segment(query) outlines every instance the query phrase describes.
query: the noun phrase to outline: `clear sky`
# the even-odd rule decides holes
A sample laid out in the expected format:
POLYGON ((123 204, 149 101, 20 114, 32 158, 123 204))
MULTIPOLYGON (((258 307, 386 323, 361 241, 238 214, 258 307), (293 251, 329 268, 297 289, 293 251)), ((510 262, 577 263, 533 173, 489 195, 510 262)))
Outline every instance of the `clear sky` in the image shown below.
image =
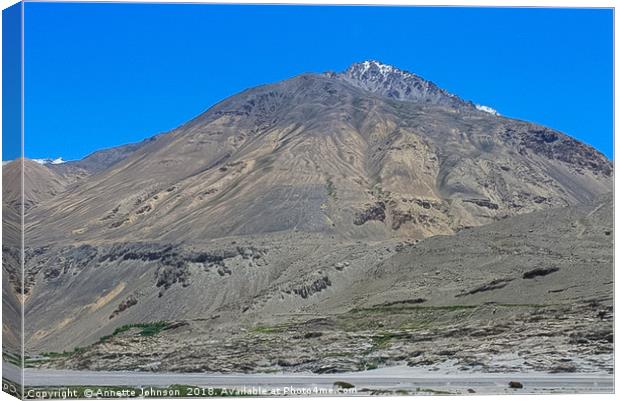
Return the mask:
POLYGON ((354 62, 373 58, 413 72, 466 99, 495 108, 503 115, 545 124, 589 143, 611 158, 613 150, 613 15, 612 10, 382 7, 290 6, 247 6, 156 4, 97 4, 27 3, 25 14, 25 91, 26 157, 59 157, 76 160, 98 149, 136 141, 172 129, 209 108, 214 103, 251 86, 281 80, 305 72, 341 71, 354 62))

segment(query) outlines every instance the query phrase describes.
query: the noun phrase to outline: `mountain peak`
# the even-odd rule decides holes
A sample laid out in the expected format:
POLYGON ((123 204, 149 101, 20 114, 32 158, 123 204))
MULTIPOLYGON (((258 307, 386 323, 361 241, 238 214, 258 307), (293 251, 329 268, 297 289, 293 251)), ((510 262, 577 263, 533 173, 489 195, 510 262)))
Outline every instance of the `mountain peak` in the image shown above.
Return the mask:
POLYGON ((375 60, 367 60, 350 65, 344 72, 336 75, 341 79, 362 89, 393 99, 448 106, 458 108, 476 109, 473 103, 466 101, 451 93, 439 87, 434 83, 406 70, 375 60))
POLYGON ((376 74, 372 74, 378 72, 379 74, 384 76, 391 73, 394 73, 406 75, 414 75, 409 72, 404 71, 394 66, 387 64, 381 62, 376 60, 367 60, 362 62, 354 63, 349 66, 346 71, 352 75, 363 75, 368 73, 372 77, 376 77, 376 74))
POLYGON ((405 76, 416 76, 412 73, 401 69, 395 66, 381 62, 381 61, 371 59, 351 64, 345 72, 354 75, 362 75, 367 74, 366 78, 369 79, 376 78, 377 74, 384 76, 391 74, 395 74, 405 76))

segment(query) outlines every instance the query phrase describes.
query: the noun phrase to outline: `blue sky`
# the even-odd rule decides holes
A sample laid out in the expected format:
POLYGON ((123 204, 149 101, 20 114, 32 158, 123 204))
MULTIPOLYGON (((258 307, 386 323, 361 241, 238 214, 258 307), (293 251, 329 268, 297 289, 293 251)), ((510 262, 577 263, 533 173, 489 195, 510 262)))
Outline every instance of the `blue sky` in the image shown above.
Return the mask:
POLYGON ((3 62, 2 85, 2 95, 3 99, 2 106, 2 138, 3 160, 7 160, 14 159, 21 155, 21 119, 20 115, 21 109, 21 50, 20 41, 15 39, 20 37, 21 33, 21 4, 18 3, 4 10, 2 16, 3 21, 2 28, 2 56, 3 62))
POLYGON ((80 158, 95 150, 139 140, 176 127, 227 96, 256 85, 281 80, 305 72, 339 71, 356 61, 375 59, 419 74, 463 98, 494 107, 503 115, 545 124, 591 144, 611 158, 613 150, 613 45, 612 10, 380 7, 261 6, 27 3, 25 12, 26 78, 25 97, 26 157, 47 157, 80 158))

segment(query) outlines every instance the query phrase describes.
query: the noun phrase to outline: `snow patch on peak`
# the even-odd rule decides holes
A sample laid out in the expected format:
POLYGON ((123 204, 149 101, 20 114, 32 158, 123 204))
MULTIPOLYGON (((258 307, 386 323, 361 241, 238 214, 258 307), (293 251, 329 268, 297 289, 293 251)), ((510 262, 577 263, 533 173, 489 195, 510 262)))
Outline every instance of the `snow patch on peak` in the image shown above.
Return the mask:
POLYGON ((378 68, 381 74, 387 74, 395 71, 397 69, 396 68, 390 65, 384 64, 380 62, 372 60, 370 61, 365 61, 364 64, 365 67, 368 68, 372 65, 378 68))
POLYGON ((494 109, 488 106, 476 104, 475 106, 477 110, 485 112, 496 116, 500 116, 500 114, 494 109))
POLYGON ((473 109, 474 105, 439 87, 435 84, 415 74, 391 65, 385 64, 375 60, 367 60, 350 65, 343 73, 331 75, 357 87, 384 97, 397 100, 415 102, 427 105, 437 105, 446 106, 458 109, 473 109))
POLYGON ((349 67, 349 71, 359 70, 360 77, 370 70, 377 72, 382 76, 386 76, 392 73, 399 73, 405 75, 410 75, 410 74, 395 67, 391 65, 385 64, 375 60, 367 60, 360 63, 353 64, 349 67))

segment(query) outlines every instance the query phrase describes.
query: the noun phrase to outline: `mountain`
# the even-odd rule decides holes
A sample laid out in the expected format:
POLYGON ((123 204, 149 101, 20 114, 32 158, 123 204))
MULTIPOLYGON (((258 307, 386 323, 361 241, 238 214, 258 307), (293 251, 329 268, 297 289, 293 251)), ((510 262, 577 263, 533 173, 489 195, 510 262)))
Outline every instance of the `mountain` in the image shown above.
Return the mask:
POLYGON ((288 80, 247 90, 223 101, 191 121, 169 133, 154 138, 98 174, 77 184, 73 190, 31 214, 31 239, 39 244, 62 241, 117 241, 135 238, 169 241, 191 241, 235 235, 249 235, 298 230, 329 235, 345 239, 423 238, 430 235, 449 234, 513 215, 586 201, 611 190, 612 163, 596 150, 552 129, 484 112, 412 74, 394 68, 382 71, 376 64, 361 63, 340 74, 306 74, 288 80))
POLYGON ((5 244, 19 242, 22 204, 26 212, 35 206, 46 200, 51 199, 64 190, 67 183, 65 179, 41 163, 28 159, 16 159, 2 166, 3 186, 3 239, 5 244), (23 176, 23 194, 22 191, 22 172, 23 176))
POLYGON ((66 184, 65 180, 46 165, 29 159, 17 159, 3 166, 3 181, 5 181, 9 184, 4 187, 8 190, 3 193, 3 202, 12 205, 16 207, 22 198, 21 176, 22 172, 24 181, 23 190, 24 208, 27 210, 36 205, 44 201, 54 197, 63 190, 66 184))
MULTIPOLYGON (((610 229, 607 222, 613 177, 613 164, 595 149, 553 129, 497 115, 461 98, 414 74, 373 61, 355 64, 342 73, 303 74, 281 82, 251 88, 228 98, 178 128, 135 145, 105 151, 72 165, 86 172, 80 179, 69 179, 60 196, 49 196, 28 209, 25 218, 25 258, 26 342, 29 353, 69 351, 79 345, 109 350, 108 361, 119 369, 210 370, 204 366, 192 367, 177 360, 175 367, 142 358, 144 351, 129 351, 130 344, 109 337, 118 327, 158 320, 170 322, 165 331, 184 349, 206 346, 209 341, 244 332, 234 340, 246 345, 262 337, 251 331, 267 322, 277 330, 307 314, 343 317, 355 329, 367 328, 359 345, 364 348, 380 322, 359 317, 354 311, 396 301, 431 312, 433 320, 455 323, 461 319, 459 304, 477 308, 488 302, 516 303, 519 312, 499 314, 508 319, 530 318, 541 310, 526 305, 541 302, 550 328, 562 312, 589 318, 594 309, 557 309, 554 302, 569 303, 591 298, 604 305, 609 273, 610 229), (558 264, 565 283, 581 287, 557 288, 537 278, 557 272, 558 264), (597 273, 576 284, 583 269, 597 273), (574 250, 570 261, 560 255, 568 249, 574 250)), ((170 336, 143 340, 155 359, 170 347, 170 336)), ((91 361, 64 359, 48 363, 95 368, 91 361)), ((336 330, 332 319, 311 322, 318 331, 336 330)), ((479 322, 489 320, 490 308, 482 309, 479 322)), ((57 170, 70 164, 38 166, 57 170)), ((346 338, 338 329, 329 335, 346 338)))

